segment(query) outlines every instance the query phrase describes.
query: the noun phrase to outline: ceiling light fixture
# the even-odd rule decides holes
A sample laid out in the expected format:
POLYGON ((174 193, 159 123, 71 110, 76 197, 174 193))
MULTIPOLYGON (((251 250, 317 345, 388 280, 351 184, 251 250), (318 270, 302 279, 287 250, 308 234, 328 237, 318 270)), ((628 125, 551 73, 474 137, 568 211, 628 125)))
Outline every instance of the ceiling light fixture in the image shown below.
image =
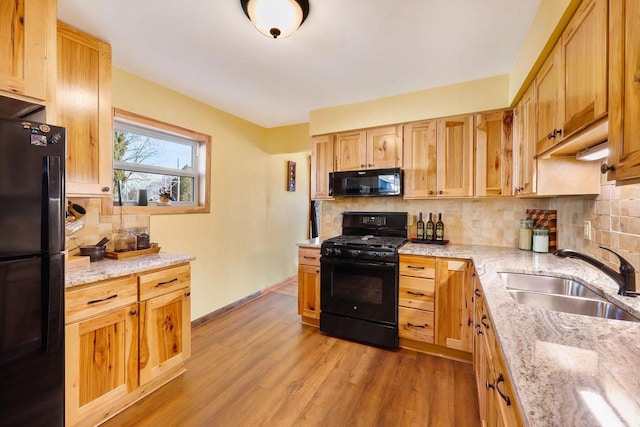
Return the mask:
POLYGON ((608 142, 603 143, 599 144, 581 151, 576 154, 576 159, 585 161, 589 161, 598 160, 608 157, 609 153, 608 142))
POLYGON ((260 32, 268 37, 277 38, 284 38, 293 34, 304 21, 308 15, 309 11, 309 4, 308 0, 240 0, 243 10, 256 28, 260 32))

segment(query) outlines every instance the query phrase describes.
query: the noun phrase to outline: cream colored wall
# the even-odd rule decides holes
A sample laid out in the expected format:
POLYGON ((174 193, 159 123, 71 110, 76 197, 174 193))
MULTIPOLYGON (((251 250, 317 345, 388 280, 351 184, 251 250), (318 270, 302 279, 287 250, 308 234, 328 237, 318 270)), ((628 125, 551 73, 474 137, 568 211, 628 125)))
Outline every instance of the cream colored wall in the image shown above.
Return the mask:
POLYGON ((445 86, 373 100, 311 111, 310 116, 310 135, 317 135, 334 132, 386 125, 488 110, 503 108, 508 106, 508 95, 509 75, 503 75, 445 86))
POLYGON ((267 145, 269 153, 273 154, 284 153, 288 153, 310 151, 310 142, 309 123, 300 124, 267 129, 267 145))
POLYGON ((299 131, 282 130, 277 135, 286 135, 282 141, 269 143, 268 130, 261 127, 114 67, 113 74, 113 106, 212 136, 211 214, 157 215, 151 217, 150 223, 152 238, 161 245, 163 251, 193 254, 197 259, 192 265, 192 320, 296 275, 297 271, 293 261, 296 255, 296 242, 306 239, 308 192, 308 177, 299 176, 297 192, 291 193, 285 191, 285 176, 286 160, 296 160, 300 169, 307 168, 308 156, 306 152, 272 155, 271 152, 284 152, 290 147, 297 147, 298 141, 289 141, 289 134, 299 135, 299 131))

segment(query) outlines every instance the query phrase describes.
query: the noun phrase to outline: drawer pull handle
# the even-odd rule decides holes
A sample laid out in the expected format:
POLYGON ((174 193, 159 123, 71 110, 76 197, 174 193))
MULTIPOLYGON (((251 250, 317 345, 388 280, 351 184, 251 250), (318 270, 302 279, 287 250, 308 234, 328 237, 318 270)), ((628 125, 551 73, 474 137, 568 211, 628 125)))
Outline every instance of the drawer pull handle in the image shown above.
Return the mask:
POLYGON ((493 384, 488 381, 487 380, 485 384, 486 388, 487 389, 491 389, 495 388, 493 384))
POLYGON ((90 305, 98 303, 107 301, 118 297, 118 294, 114 294, 110 296, 102 299, 92 300, 87 302, 87 305, 90 305))
POLYGON ((312 256, 303 256, 304 259, 315 260, 316 260, 316 257, 312 256))
POLYGON ((411 295, 418 296, 426 296, 426 294, 419 292, 414 292, 410 290, 408 290, 407 293, 411 295))
POLYGON ((423 266, 416 266, 408 265, 407 268, 417 270, 423 270, 426 268, 423 266))
POLYGON ((173 283, 178 281, 178 278, 174 278, 174 279, 167 281, 163 282, 159 282, 159 283, 155 285, 155 287, 159 287, 165 285, 173 283))
POLYGON ((498 393, 505 401, 507 406, 510 406, 511 404, 510 398, 501 391, 499 387, 500 383, 505 381, 503 374, 501 373, 495 383, 495 389, 498 393))
POLYGON ((407 324, 408 327, 423 328, 423 329, 427 327, 426 323, 425 325, 419 325, 413 324, 409 322, 407 324))
POLYGON ((484 314, 481 319, 481 322, 483 326, 487 329, 490 329, 490 325, 485 322, 485 321, 487 318, 486 314, 485 316, 484 314))
POLYGON ((480 291, 477 289, 475 289, 474 292, 475 296, 480 297, 481 295, 480 291))

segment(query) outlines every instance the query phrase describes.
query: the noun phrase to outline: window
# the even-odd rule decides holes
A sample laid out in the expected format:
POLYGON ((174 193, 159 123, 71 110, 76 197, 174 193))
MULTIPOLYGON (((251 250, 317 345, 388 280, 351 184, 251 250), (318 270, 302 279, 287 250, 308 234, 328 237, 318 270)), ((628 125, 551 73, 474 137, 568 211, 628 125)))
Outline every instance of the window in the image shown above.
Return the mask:
POLYGON ((209 212, 208 196, 210 137, 205 135, 116 109, 114 115, 113 154, 114 204, 119 205, 121 201, 124 207, 135 206, 156 214, 153 208, 170 204, 172 209, 157 210, 162 213, 197 212, 209 212), (140 203, 140 190, 146 190, 148 208, 143 208, 144 202, 140 203), (160 201, 161 193, 168 193, 170 199, 168 203, 160 201), (199 207, 203 209, 192 209, 199 207))

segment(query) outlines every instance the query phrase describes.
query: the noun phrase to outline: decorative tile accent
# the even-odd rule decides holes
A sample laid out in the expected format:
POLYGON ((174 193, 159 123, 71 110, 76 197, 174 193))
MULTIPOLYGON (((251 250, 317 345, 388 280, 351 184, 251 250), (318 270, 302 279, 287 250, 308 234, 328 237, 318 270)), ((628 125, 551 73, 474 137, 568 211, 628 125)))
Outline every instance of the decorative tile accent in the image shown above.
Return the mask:
POLYGON ((549 252, 552 252, 556 250, 558 246, 557 241, 557 210, 530 209, 526 209, 526 219, 534 219, 534 228, 543 227, 549 228, 549 252))

